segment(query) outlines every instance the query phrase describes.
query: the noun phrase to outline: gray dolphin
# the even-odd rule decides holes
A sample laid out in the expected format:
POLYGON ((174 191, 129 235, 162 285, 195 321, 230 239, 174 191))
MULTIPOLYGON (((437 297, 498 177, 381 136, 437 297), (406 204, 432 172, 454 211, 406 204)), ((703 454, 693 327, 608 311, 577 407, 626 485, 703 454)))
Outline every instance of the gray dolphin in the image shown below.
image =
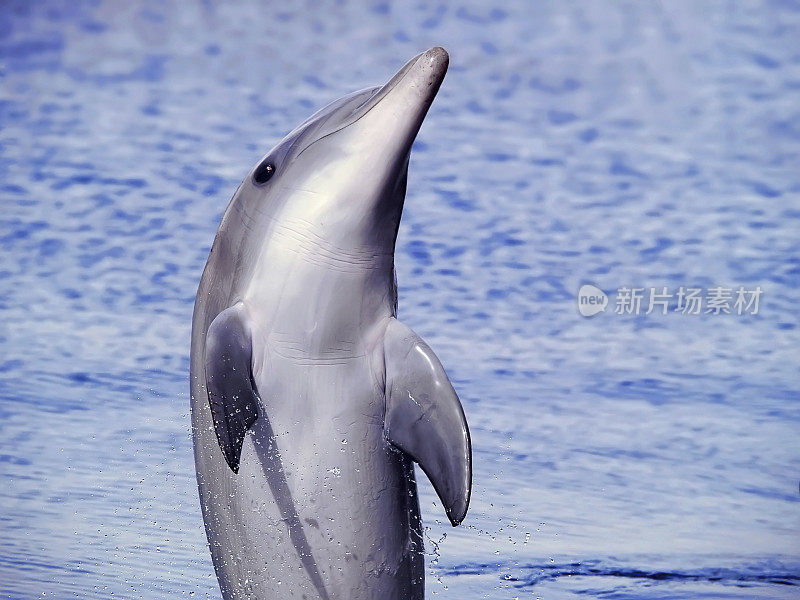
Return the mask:
POLYGON ((235 193, 221 221, 196 297, 191 342, 191 404, 195 459, 202 511, 216 573, 225 599, 305 598, 406 600, 424 598, 424 564, 422 530, 413 463, 417 463, 429 477, 454 527, 466 516, 471 486, 471 449, 468 428, 460 402, 437 357, 423 340, 396 318, 397 291, 394 270, 394 248, 404 200, 410 147, 445 75, 450 57, 438 46, 412 59, 386 85, 357 92, 328 105, 290 133, 255 166, 235 193))

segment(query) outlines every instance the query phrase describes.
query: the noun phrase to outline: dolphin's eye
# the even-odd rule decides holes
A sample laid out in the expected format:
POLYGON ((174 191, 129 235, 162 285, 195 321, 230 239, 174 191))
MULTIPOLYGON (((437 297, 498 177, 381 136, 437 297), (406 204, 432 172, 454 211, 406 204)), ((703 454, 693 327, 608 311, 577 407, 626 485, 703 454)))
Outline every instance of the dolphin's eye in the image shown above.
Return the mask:
POLYGON ((275 166, 271 162, 264 161, 257 167, 255 171, 253 176, 254 180, 257 184, 264 184, 274 175, 275 171, 275 166))

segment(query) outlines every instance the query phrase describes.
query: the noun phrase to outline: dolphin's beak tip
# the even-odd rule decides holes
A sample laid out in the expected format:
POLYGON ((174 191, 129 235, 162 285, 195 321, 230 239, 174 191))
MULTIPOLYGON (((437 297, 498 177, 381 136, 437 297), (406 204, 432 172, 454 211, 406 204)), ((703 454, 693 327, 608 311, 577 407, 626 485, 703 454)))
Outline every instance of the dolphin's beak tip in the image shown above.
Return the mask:
POLYGON ((434 56, 444 61, 449 60, 449 55, 447 51, 443 47, 439 46, 435 46, 428 50, 427 52, 429 55, 434 56))
POLYGON ((439 69, 446 71, 449 64, 449 54, 442 46, 434 46, 424 53, 424 55, 430 62, 431 66, 435 66, 439 69))

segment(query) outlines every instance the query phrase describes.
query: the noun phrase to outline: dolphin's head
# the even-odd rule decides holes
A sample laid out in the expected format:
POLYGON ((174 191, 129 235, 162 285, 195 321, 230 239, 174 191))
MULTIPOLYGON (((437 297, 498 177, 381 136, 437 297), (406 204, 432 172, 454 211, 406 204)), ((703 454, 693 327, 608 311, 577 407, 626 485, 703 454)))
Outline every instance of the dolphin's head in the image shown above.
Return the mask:
POLYGON ((447 53, 442 47, 434 47, 412 59, 383 86, 363 90, 346 96, 322 109, 290 133, 254 167, 242 186, 243 191, 275 220, 282 221, 299 217, 330 242, 340 243, 346 241, 358 244, 393 248, 403 204, 410 148, 444 77, 450 60, 447 53))

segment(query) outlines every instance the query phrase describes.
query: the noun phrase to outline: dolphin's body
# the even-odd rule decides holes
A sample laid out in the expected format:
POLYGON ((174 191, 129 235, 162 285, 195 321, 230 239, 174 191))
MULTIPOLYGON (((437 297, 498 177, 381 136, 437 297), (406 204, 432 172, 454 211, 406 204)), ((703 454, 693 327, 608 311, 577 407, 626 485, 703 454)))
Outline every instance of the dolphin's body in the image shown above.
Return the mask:
POLYGON ((442 48, 434 48, 413 59, 385 86, 358 92, 329 105, 292 132, 258 164, 239 187, 223 217, 198 290, 193 320, 191 359, 192 422, 198 485, 209 545, 224 598, 259 600, 277 598, 406 600, 424 598, 424 563, 420 516, 412 461, 418 462, 433 483, 454 526, 466 516, 471 484, 471 453, 469 435, 461 405, 436 356, 418 336, 395 318, 394 246, 404 198, 410 147, 447 70, 448 56, 442 48))

